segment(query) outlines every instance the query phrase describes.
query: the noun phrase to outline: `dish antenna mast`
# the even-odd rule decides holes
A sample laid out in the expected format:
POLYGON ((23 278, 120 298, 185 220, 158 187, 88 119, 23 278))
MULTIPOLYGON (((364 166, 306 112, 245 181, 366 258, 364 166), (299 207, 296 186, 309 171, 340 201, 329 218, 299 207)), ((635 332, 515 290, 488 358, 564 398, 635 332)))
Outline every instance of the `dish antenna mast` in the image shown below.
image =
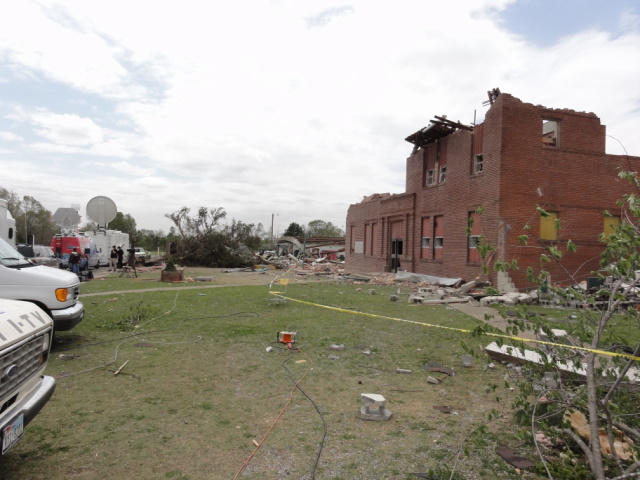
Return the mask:
POLYGON ((106 230, 108 223, 116 217, 117 213, 117 208, 115 202, 109 198, 104 196, 96 196, 87 203, 86 210, 87 216, 92 220, 96 222, 98 229, 103 228, 106 230))

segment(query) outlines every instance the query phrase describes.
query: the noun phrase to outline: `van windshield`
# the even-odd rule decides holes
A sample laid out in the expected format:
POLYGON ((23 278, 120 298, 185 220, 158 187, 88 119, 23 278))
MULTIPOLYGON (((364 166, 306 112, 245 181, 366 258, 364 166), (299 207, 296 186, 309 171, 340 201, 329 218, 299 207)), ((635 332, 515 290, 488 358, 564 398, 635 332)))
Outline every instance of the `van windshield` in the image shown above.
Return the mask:
POLYGON ((13 247, 1 238, 0 239, 0 264, 1 264, 7 267, 31 267, 36 266, 28 260, 13 247))

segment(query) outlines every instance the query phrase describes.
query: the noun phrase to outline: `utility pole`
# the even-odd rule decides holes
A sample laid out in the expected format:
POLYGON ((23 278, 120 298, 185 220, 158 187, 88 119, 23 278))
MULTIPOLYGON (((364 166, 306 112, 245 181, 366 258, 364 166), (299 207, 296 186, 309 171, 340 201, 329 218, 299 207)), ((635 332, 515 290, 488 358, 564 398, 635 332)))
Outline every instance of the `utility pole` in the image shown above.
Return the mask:
POLYGON ((277 214, 272 213, 271 232, 271 249, 274 250, 274 218, 277 214))
POLYGON ((274 247, 273 241, 274 231, 274 218, 275 214, 273 212, 272 214, 271 231, 271 247, 272 251, 274 247))

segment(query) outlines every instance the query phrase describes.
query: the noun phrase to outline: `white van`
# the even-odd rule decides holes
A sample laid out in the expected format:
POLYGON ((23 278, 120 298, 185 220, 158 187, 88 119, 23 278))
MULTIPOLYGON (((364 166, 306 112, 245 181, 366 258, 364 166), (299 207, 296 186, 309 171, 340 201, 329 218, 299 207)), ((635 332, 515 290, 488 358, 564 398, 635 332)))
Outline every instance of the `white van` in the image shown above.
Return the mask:
POLYGON ((6 200, 0 200, 0 298, 30 301, 43 310, 53 319, 55 330, 59 331, 70 330, 83 320, 85 310, 83 304, 78 301, 80 280, 76 274, 67 271, 34 264, 17 251, 15 247, 15 222, 8 211, 6 200))
POLYGON ((51 318, 41 309, 32 303, 12 300, 0 299, 0 361, 3 366, 3 376, 0 385, 0 438, 3 456, 21 437, 25 427, 41 410, 53 394, 55 387, 55 381, 52 377, 43 375, 48 360, 53 334, 53 324, 51 318))
POLYGON ((102 229, 94 231, 89 230, 83 233, 84 235, 92 238, 95 244, 98 254, 98 265, 109 265, 110 253, 113 246, 120 247, 126 251, 129 246, 129 234, 121 232, 117 230, 107 230, 102 229))
POLYGON ((69 330, 81 322, 84 316, 84 305, 78 301, 80 280, 76 274, 63 270, 35 264, 31 262, 10 245, 0 238, 0 298, 23 300, 31 302, 44 310, 53 320, 56 331, 69 330))

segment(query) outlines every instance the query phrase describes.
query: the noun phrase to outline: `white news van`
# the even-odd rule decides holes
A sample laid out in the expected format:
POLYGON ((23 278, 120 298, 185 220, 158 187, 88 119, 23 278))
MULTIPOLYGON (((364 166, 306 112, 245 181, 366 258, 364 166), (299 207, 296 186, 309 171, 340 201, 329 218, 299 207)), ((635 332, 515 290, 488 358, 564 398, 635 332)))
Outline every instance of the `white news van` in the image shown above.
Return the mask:
POLYGON ((0 363, 3 375, 0 384, 0 440, 2 444, 2 456, 21 438, 24 428, 38 413, 53 394, 55 387, 55 381, 52 377, 43 375, 47 362, 53 335, 53 324, 51 318, 41 309, 32 303, 12 300, 0 299, 0 363))
POLYGON ((33 264, 15 249, 15 221, 8 211, 6 200, 0 199, 0 298, 23 300, 34 303, 43 310, 53 319, 55 329, 59 331, 69 330, 82 321, 85 311, 83 304, 78 301, 80 284, 80 280, 76 274, 55 268, 33 264))
POLYGON ((126 252, 129 247, 129 234, 116 230, 108 230, 100 229, 95 231, 90 230, 83 232, 84 235, 92 238, 96 246, 99 263, 98 265, 109 265, 110 252, 113 246, 120 247, 126 252))

